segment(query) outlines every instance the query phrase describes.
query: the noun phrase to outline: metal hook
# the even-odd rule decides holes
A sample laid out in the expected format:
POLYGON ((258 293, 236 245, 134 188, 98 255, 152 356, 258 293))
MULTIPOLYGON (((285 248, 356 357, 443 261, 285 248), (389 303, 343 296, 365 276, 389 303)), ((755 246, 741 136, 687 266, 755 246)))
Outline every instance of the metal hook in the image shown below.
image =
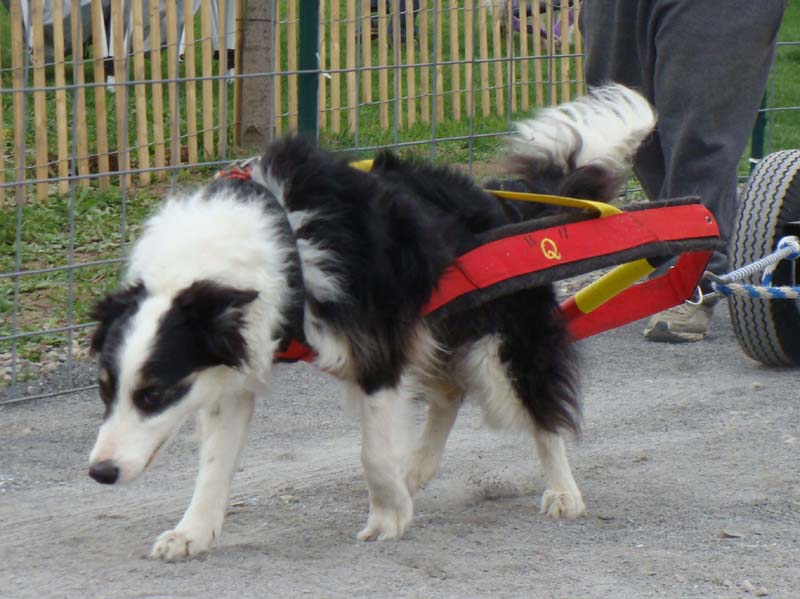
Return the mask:
POLYGON ((700 286, 697 286, 691 298, 687 299, 686 303, 697 306, 702 305, 704 300, 704 294, 700 286))

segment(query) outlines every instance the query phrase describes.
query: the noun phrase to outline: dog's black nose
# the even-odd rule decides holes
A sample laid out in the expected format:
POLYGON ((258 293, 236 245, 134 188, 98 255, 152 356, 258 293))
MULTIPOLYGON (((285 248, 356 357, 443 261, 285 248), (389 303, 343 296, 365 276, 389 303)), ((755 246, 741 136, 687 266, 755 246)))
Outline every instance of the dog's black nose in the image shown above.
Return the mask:
POLYGON ((117 480, 119 476, 119 468, 110 460, 105 460, 90 466, 89 475, 99 483, 108 484, 114 484, 117 480))

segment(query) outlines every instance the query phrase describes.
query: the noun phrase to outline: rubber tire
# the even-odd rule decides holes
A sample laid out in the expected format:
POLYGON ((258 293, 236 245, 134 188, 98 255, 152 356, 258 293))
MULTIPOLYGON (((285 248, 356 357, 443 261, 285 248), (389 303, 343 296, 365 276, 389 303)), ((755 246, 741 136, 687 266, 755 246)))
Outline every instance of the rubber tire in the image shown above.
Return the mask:
MULTIPOLYGON (((730 241, 729 258, 734 270, 773 252, 779 239, 788 234, 787 223, 800 220, 800 150, 787 150, 769 154, 761 160, 753 171, 740 198, 735 230, 730 241)), ((800 366, 800 300, 765 300, 734 296, 727 300, 735 334, 740 345, 748 356, 768 366, 800 366)), ((796 280, 800 281, 800 261, 783 261, 773 274, 773 285, 790 285, 794 268, 796 280)), ((747 282, 758 283, 760 274, 747 282)))

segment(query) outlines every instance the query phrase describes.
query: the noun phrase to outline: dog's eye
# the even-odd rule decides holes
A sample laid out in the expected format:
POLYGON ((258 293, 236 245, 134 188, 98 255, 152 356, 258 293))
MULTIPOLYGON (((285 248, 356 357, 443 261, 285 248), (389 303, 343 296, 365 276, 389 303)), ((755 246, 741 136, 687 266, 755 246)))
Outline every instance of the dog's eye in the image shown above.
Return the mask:
POLYGON ((149 390, 142 396, 142 402, 145 406, 150 407, 154 407, 158 406, 161 402, 162 395, 160 391, 156 389, 149 390))
POLYGON ((144 415, 154 415, 166 409, 171 405, 180 400, 190 389, 190 384, 186 383, 178 383, 170 385, 153 385, 139 388, 133 395, 133 403, 144 415))
POLYGON ((145 413, 151 413, 157 411, 161 406, 163 402, 163 393, 159 388, 153 387, 148 387, 136 391, 133 398, 135 405, 145 413))

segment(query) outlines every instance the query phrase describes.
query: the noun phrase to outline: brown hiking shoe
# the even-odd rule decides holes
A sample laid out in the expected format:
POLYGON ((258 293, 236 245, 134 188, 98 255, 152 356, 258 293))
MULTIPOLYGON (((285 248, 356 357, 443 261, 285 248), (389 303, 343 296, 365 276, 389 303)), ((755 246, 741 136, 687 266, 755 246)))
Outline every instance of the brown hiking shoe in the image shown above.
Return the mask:
POLYGON ((685 302, 684 303, 664 311, 651 317, 644 331, 645 338, 651 341, 674 343, 702 341, 707 333, 713 312, 712 306, 685 302))

